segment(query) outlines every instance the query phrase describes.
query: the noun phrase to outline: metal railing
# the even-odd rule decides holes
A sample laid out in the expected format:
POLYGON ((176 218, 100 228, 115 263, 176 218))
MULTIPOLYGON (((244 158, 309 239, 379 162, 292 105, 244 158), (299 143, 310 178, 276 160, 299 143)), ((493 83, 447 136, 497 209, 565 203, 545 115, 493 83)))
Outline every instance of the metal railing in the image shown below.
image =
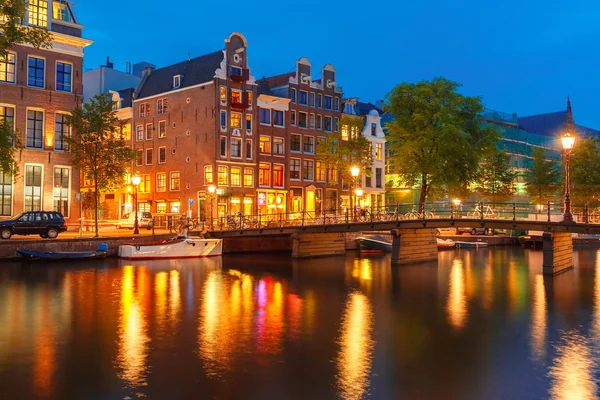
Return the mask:
MULTIPOLYGON (((355 223, 406 221, 407 220, 421 220, 425 221, 447 219, 456 220, 456 226, 460 226, 458 221, 461 219, 525 221, 558 222, 562 220, 562 209, 560 204, 548 203, 544 205, 535 205, 524 203, 495 203, 477 202, 456 204, 452 202, 427 203, 421 212, 417 204, 397 204, 380 207, 358 208, 354 210, 350 208, 343 208, 330 210, 244 215, 238 212, 237 214, 197 220, 184 218, 176 222, 175 229, 186 229, 190 231, 220 231, 271 228, 296 227, 320 225, 335 225, 355 223)), ((574 206, 572 211, 575 223, 586 224, 600 224, 600 208, 590 208, 586 206, 574 206)))

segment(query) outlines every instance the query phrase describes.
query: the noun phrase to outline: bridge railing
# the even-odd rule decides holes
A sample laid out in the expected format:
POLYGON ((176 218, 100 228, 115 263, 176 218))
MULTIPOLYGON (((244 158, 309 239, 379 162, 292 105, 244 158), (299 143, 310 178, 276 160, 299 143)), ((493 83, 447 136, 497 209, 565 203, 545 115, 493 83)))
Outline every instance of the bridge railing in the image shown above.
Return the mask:
MULTIPOLYGON (((378 207, 343 207, 335 209, 311 211, 259 213, 251 215, 235 214, 203 219, 199 221, 193 220, 180 221, 179 227, 195 230, 237 230, 284 227, 359 223, 413 220, 452 219, 509 220, 529 220, 557 222, 562 220, 562 205, 550 203, 542 205, 519 203, 468 202, 463 203, 445 202, 427 203, 421 211, 417 204, 397 204, 378 207)), ((588 224, 600 223, 600 209, 590 208, 586 206, 573 206, 574 222, 588 224)))

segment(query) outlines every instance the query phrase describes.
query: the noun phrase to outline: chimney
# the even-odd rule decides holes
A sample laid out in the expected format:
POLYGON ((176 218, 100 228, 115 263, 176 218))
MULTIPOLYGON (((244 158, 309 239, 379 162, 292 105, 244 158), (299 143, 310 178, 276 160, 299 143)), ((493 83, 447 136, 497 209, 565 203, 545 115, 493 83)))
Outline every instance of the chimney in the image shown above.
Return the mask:
POLYGON ((105 67, 112 69, 113 69, 114 65, 115 64, 111 62, 109 56, 107 56, 106 64, 105 67))

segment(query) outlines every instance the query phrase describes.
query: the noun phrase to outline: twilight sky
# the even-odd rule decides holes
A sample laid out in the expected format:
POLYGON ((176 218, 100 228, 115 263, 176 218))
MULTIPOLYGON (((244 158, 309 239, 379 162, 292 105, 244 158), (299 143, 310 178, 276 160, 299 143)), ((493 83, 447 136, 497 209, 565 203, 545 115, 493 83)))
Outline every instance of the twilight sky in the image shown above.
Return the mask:
POLYGON ((298 2, 263 0, 248 1, 234 0, 221 1, 199 0, 176 1, 78 0, 74 10, 85 28, 83 36, 96 42, 86 50, 84 66, 89 69, 104 64, 108 54, 118 70, 124 70, 126 61, 134 63, 144 60, 161 67, 187 59, 188 52, 194 57, 223 48, 225 39, 231 32, 238 31, 245 35, 249 44, 248 53, 252 74, 258 78, 292 71, 298 58, 306 55, 316 71, 329 62, 337 69, 337 80, 347 96, 359 97, 361 101, 381 100, 394 85, 404 81, 413 82, 441 76, 463 83, 463 94, 482 96, 486 107, 523 116, 566 109, 566 97, 570 94, 576 123, 600 130, 600 118, 596 98, 600 88, 599 76, 600 46, 600 4, 595 0, 513 0, 495 1, 489 0, 353 1, 332 2, 309 0, 298 2))

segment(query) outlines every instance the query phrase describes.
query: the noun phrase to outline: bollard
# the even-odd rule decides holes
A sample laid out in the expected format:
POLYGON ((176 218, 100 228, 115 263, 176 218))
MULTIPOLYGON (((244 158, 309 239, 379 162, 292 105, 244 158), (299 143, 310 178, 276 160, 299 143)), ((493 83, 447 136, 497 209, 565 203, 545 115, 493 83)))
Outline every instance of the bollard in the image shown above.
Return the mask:
POLYGON ((517 203, 513 202, 513 221, 516 221, 516 204, 517 203))
POLYGON ((550 203, 551 205, 550 201, 548 201, 547 206, 547 222, 550 222, 551 220, 550 207, 550 203))

